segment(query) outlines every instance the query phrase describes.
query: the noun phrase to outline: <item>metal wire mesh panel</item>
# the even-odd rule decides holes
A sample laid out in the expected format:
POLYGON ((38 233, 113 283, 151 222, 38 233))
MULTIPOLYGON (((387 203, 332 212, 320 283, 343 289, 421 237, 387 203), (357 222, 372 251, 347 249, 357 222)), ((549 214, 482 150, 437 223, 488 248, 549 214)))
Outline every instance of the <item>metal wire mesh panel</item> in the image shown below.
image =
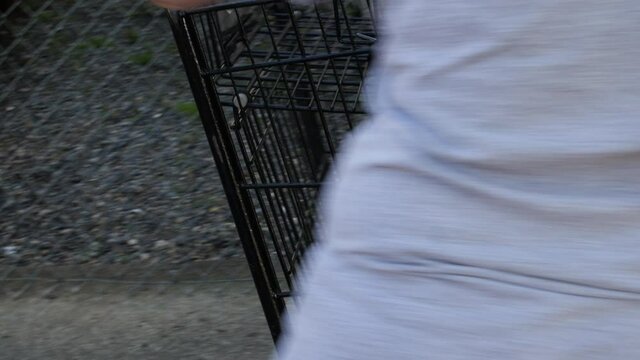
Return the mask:
POLYGON ((244 1, 173 15, 174 30, 221 177, 226 178, 226 190, 259 293, 274 336, 279 332, 279 315, 285 308, 284 298, 290 295, 297 266, 306 249, 314 241, 313 230, 316 219, 315 207, 318 190, 344 135, 356 125, 364 113, 360 103, 363 81, 368 67, 371 43, 376 39, 369 2, 358 7, 337 0, 327 6, 295 7, 284 1, 244 1))

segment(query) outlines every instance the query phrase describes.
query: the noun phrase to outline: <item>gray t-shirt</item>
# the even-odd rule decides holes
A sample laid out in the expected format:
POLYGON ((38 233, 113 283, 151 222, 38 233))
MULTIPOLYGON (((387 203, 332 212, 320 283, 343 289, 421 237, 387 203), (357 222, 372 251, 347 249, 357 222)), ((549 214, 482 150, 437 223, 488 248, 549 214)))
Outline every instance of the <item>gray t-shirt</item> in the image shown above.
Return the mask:
POLYGON ((640 293, 640 124, 640 1, 528 1, 512 0, 472 1, 449 0, 445 1, 399 0, 386 2, 377 76, 373 77, 374 101, 369 101, 374 118, 369 130, 376 139, 375 151, 354 151, 348 157, 361 168, 390 165, 409 175, 423 176, 424 184, 447 188, 447 192, 419 188, 405 190, 427 194, 422 206, 438 215, 435 219, 424 216, 420 222, 453 231, 442 240, 421 244, 430 255, 441 249, 443 257, 501 266, 525 272, 640 293))
POLYGON ((638 358, 640 353, 636 340, 640 335, 640 93, 640 2, 631 0, 484 0, 388 0, 380 10, 382 21, 376 70, 370 80, 371 119, 350 139, 325 198, 323 242, 311 258, 310 272, 303 282, 304 297, 291 322, 293 331, 283 345, 284 359, 443 359, 638 358))

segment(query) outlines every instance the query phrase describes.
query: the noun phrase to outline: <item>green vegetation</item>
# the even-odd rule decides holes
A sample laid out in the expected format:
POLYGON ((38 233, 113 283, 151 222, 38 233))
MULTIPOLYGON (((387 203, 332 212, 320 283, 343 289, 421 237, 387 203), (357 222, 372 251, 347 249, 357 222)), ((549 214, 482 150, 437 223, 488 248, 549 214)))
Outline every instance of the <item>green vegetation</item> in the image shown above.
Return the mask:
POLYGON ((41 12, 40 12, 37 17, 39 21, 44 22, 52 22, 57 19, 57 15, 55 11, 51 10, 45 10, 41 12))
POLYGON ((128 60, 133 63, 140 66, 144 66, 150 63, 153 58, 154 55, 152 51, 148 49, 146 49, 138 53, 134 54, 133 54, 128 57, 128 60))
POLYGON ((132 28, 128 28, 123 31, 123 36, 126 41, 128 44, 132 44, 136 43, 139 39, 140 35, 139 35, 138 31, 132 28))
POLYGON ((96 48, 96 49, 105 47, 113 45, 112 44, 111 40, 105 36, 101 35, 96 35, 87 39, 87 45, 92 48, 96 48))
POLYGON ((187 101, 183 102, 180 102, 175 105, 175 109, 179 112, 188 116, 194 117, 198 115, 198 111, 197 107, 195 103, 191 101, 187 101))

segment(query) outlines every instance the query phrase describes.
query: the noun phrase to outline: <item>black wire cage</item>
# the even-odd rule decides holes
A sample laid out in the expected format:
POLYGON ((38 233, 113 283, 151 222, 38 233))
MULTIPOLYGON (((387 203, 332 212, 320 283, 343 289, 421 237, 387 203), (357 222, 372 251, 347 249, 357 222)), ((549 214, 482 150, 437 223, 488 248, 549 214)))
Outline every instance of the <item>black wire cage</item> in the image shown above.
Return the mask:
POLYGON ((318 192, 343 137, 365 114, 360 102, 375 34, 373 7, 369 1, 336 0, 309 6, 296 6, 285 0, 253 0, 228 2, 191 11, 169 13, 170 21, 200 115, 236 224, 247 260, 274 340, 280 335, 280 320, 293 290, 296 269, 307 248, 314 240, 314 225, 317 221, 315 206, 318 192))

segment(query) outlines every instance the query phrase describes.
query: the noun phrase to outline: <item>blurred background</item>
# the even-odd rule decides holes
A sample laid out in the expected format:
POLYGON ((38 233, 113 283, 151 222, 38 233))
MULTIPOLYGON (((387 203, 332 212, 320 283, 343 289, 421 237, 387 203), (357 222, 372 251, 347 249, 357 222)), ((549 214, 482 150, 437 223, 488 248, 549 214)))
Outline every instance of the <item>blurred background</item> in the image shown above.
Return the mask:
POLYGON ((0 7, 0 359, 110 359, 114 358, 159 359, 263 359, 271 352, 271 340, 246 265, 178 54, 164 13, 143 0, 3 0, 0 7))

